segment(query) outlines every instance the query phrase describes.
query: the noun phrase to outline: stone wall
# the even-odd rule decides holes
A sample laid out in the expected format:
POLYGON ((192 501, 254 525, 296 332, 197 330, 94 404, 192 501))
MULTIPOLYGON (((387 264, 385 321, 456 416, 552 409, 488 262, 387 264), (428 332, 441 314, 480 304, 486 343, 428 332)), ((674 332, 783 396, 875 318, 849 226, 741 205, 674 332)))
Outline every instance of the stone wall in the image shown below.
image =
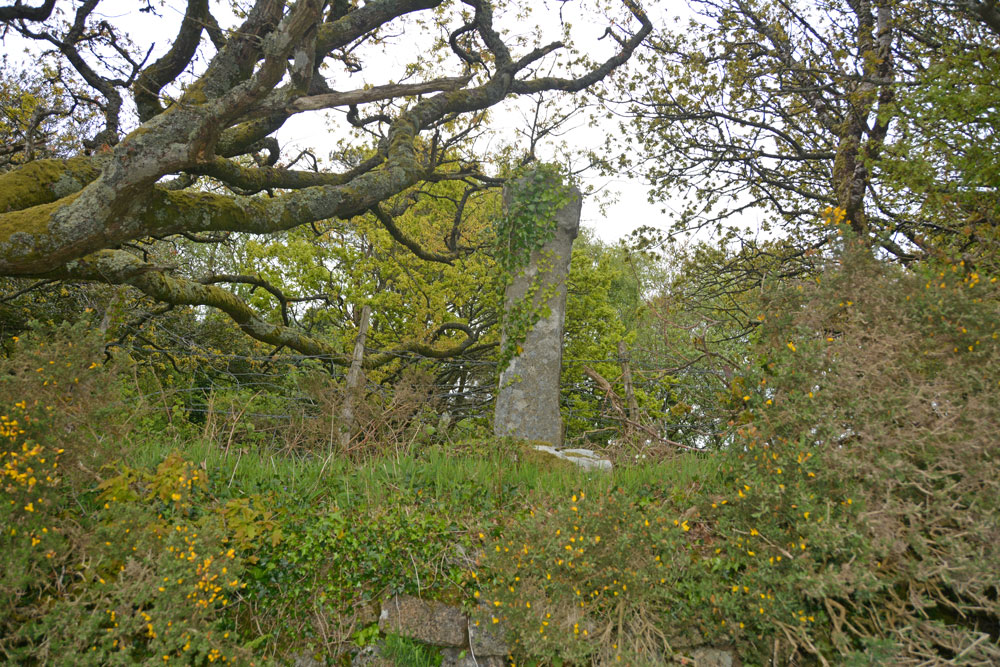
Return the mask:
MULTIPOLYGON (((507 667, 510 649, 499 629, 481 627, 478 622, 469 618, 458 608, 436 601, 424 600, 410 596, 395 596, 383 603, 379 620, 379 629, 384 633, 394 633, 440 649, 443 658, 441 667, 507 667)), ((389 666, 374 648, 369 654, 357 656, 352 664, 373 667, 389 666)))
MULTIPOLYGON (((435 601, 425 600, 410 596, 395 596, 383 603, 378 623, 381 632, 404 636, 423 644, 439 648, 443 657, 442 667, 505 667, 510 664, 508 659, 510 648, 505 640, 502 625, 483 627, 463 613, 460 608, 435 601)), ((740 667, 741 662, 733 650, 722 647, 692 645, 678 638, 673 643, 676 652, 669 656, 663 656, 662 664, 679 664, 694 667, 740 667)), ((380 654, 377 645, 358 654, 352 662, 352 666, 379 667, 407 667, 395 666, 380 654)))

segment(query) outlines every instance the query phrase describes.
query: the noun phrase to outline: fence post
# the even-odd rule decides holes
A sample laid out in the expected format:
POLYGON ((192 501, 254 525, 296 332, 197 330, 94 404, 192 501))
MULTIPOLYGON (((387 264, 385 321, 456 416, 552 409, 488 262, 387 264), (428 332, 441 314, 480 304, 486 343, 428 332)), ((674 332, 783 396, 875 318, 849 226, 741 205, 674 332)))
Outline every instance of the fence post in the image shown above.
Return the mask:
POLYGON ((619 362, 622 369, 624 388, 628 409, 629 421, 635 425, 639 425, 639 407, 634 394, 629 354, 626 345, 624 341, 619 341, 617 347, 619 362))
POLYGON ((340 411, 340 429, 338 441, 341 450, 346 450, 353 436, 355 420, 355 404, 362 394, 364 379, 362 367, 365 347, 366 336, 370 321, 371 309, 369 305, 365 305, 362 310, 351 363, 347 377, 343 402, 340 411))

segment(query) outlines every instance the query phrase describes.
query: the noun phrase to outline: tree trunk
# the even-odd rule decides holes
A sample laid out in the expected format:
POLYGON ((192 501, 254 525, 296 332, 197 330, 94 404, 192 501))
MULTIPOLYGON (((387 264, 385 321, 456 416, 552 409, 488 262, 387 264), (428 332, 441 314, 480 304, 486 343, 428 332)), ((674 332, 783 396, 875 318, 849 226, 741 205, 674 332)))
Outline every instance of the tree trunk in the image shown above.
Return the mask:
POLYGON ((355 406, 363 391, 364 385, 363 363, 366 335, 369 327, 371 310, 370 306, 365 305, 362 310, 350 367, 346 380, 345 393, 340 412, 340 429, 338 443, 342 452, 347 449, 353 436, 355 421, 355 406))

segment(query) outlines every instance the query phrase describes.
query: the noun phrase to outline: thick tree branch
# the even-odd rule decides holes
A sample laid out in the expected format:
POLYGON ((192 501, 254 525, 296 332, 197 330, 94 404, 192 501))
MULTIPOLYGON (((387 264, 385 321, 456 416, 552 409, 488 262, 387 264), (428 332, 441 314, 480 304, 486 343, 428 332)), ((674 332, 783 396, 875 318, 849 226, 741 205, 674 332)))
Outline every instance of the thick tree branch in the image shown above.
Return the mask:
POLYGON ((437 79, 425 82, 410 84, 392 84, 344 92, 336 92, 299 98, 287 106, 287 110, 293 113, 344 106, 349 106, 376 101, 436 92, 455 90, 460 88, 471 80, 470 76, 437 79))
MULTIPOLYGON (((213 307, 225 313, 248 335, 256 340, 276 346, 284 346, 306 355, 325 358, 338 365, 345 366, 350 363, 349 355, 341 352, 328 342, 288 326, 270 323, 264 320, 236 295, 213 284, 206 284, 176 275, 170 267, 151 265, 124 251, 116 250, 104 250, 76 262, 53 274, 51 278, 95 281, 110 284, 130 285, 156 300, 173 305, 197 305, 213 307)), ((464 323, 449 322, 440 325, 430 337, 432 341, 449 331, 462 331, 467 337, 457 344, 438 347, 429 342, 416 341, 404 344, 391 351, 371 356, 365 360, 365 368, 374 368, 413 354, 435 359, 441 359, 459 355, 473 345, 479 339, 474 330, 464 323)), ((216 276, 219 282, 257 282, 245 276, 216 276)), ((267 282, 260 281, 260 287, 267 282)))
MULTIPOLYGON (((566 92, 578 92, 598 82, 627 61, 638 47, 653 30, 652 24, 640 6, 633 0, 624 0, 631 14, 640 22, 641 28, 626 41, 619 52, 586 74, 572 79, 556 77, 542 77, 524 81, 515 81, 511 87, 511 93, 528 94, 549 90, 558 90, 566 92)), ((529 54, 524 63, 519 63, 519 67, 523 67, 534 60, 534 54, 529 54)))
POLYGON ((324 23, 319 28, 316 45, 317 53, 326 54, 344 47, 379 26, 384 25, 395 19, 405 15, 439 6, 443 0, 372 0, 361 6, 353 9, 331 23, 324 23))
MULTIPOLYGON (((47 41, 56 47, 70 64, 89 86, 101 93, 105 100, 102 104, 92 100, 88 100, 100 109, 105 119, 105 126, 97 135, 82 142, 85 146, 92 149, 105 145, 115 145, 119 142, 120 117, 123 100, 116 87, 116 83, 121 83, 98 74, 86 61, 78 49, 78 45, 91 39, 86 34, 88 19, 101 0, 86 0, 77 8, 72 25, 63 37, 58 37, 44 28, 41 32, 35 32, 22 22, 17 29, 25 36, 31 39, 47 41)), ((111 42, 118 52, 124 55, 121 49, 115 43, 115 38, 112 32, 111 42)), ((137 65, 129 58, 125 58, 135 71, 137 65)))
MULTIPOLYGON (((430 252, 404 233, 381 205, 419 184, 458 180, 494 181, 456 163, 475 136, 470 129, 485 121, 486 112, 513 93, 550 90, 576 91, 600 80, 628 58, 652 27, 632 0, 626 3, 642 25, 612 58, 577 76, 517 80, 562 44, 549 44, 515 58, 493 25, 490 0, 464 0, 476 10, 465 39, 490 65, 458 59, 466 75, 341 92, 332 91, 320 73, 323 62, 338 61, 394 19, 442 4, 442 0, 371 0, 356 8, 342 1, 328 11, 325 0, 256 0, 242 24, 224 38, 205 0, 190 0, 170 50, 148 67, 107 21, 94 22, 98 0, 80 0, 66 34, 37 31, 22 21, 17 28, 30 37, 48 40, 59 49, 58 58, 73 65, 86 84, 70 91, 74 98, 100 107, 106 119, 95 156, 32 162, 0 174, 0 275, 89 280, 133 287, 166 304, 208 306, 223 311, 249 335, 266 343, 343 360, 347 358, 322 340, 290 329, 289 298, 261 277, 230 274, 194 279, 181 276, 172 268, 152 264, 121 248, 138 247, 146 253, 155 242, 178 234, 197 241, 220 240, 229 232, 268 234, 335 218, 345 220, 372 212, 399 243, 424 260, 449 263, 468 249, 459 247, 459 221, 466 192, 444 241, 450 252, 430 252), (379 102, 379 145, 349 152, 351 168, 341 174, 277 168, 279 152, 272 133, 296 113, 347 106, 356 120, 358 105, 379 102), (271 324, 218 283, 245 283, 268 291, 281 303, 284 325, 271 324), (119 141, 120 90, 131 87, 141 125, 119 141), (193 73, 191 63, 200 62, 203 30, 217 47, 202 74, 193 73), (160 91, 174 85, 183 90, 177 99, 163 105, 160 91), (253 154, 256 164, 232 158, 259 152, 266 141, 267 159, 253 154), (483 64, 474 85, 468 67, 483 64)), ((393 353, 440 358, 466 352, 477 340, 472 326, 448 322, 426 341, 406 344, 393 353)), ((434 186, 451 194, 461 186, 434 186)))
POLYGON ((391 351, 385 352, 367 357, 364 362, 364 368, 376 368, 397 359, 414 355, 435 359, 444 359, 458 356, 470 349, 472 345, 478 341, 478 336, 472 328, 464 323, 452 322, 442 324, 430 337, 432 341, 442 335, 447 331, 454 330, 464 332, 466 337, 463 341, 446 347, 436 347, 430 343, 418 342, 411 342, 398 347, 391 351))
MULTIPOLYGON (((65 160, 57 159, 36 160, 16 169, 0 173, 0 214, 52 203, 62 198, 80 191, 85 186, 99 177, 106 155, 92 156, 79 156, 65 160)), ((0 230, 3 224, 0 220, 0 230)))
POLYGON ((143 71, 138 77, 133 85, 133 94, 140 121, 145 121, 163 110, 159 103, 158 94, 163 87, 176 79, 190 63, 199 45, 202 29, 208 13, 208 0, 188 0, 187 8, 179 31, 167 53, 143 71))
POLYGON ((385 160, 384 156, 377 154, 345 173, 338 173, 292 170, 269 167, 246 167, 220 157, 215 158, 212 162, 187 170, 191 173, 210 176, 233 188, 238 188, 243 195, 253 194, 269 189, 300 189, 309 187, 342 185, 375 168, 385 160))
POLYGON ((244 302, 231 292, 211 284, 203 284, 174 274, 169 267, 151 265, 124 251, 116 250, 104 250, 75 262, 52 275, 57 278, 96 281, 109 284, 131 285, 147 295, 161 302, 174 305, 196 305, 213 307, 225 313, 248 335, 255 339, 269 344, 288 347, 307 355, 329 357, 335 364, 346 365, 350 359, 325 341, 286 326, 266 322, 244 302))
POLYGON ((0 7, 0 20, 5 22, 22 20, 27 21, 44 21, 49 17, 55 5, 55 0, 45 0, 42 5, 36 7, 24 6, 20 0, 17 0, 14 5, 0 7))
POLYGON ((448 114, 483 110, 501 101, 509 91, 512 75, 501 72, 479 87, 438 94, 420 101, 394 121, 389 130, 387 163, 381 169, 363 174, 344 185, 309 187, 269 199, 238 199, 206 193, 170 192, 151 183, 168 167, 177 172, 198 156, 190 156, 191 150, 204 151, 204 144, 197 139, 186 145, 154 143, 155 135, 178 129, 175 125, 199 114, 180 110, 159 115, 148 122, 149 130, 135 133, 121 143, 99 179, 80 192, 55 203, 0 215, 0 273, 27 275, 46 273, 71 260, 142 236, 209 231, 237 231, 269 233, 333 217, 347 218, 357 215, 420 181, 429 171, 418 161, 414 141, 421 130, 448 114), (142 154, 152 150, 157 159, 148 164, 133 162, 132 154, 142 154))
POLYGON ((957 5, 959 7, 976 17, 985 25, 989 27, 995 34, 1000 35, 1000 7, 995 0, 958 0, 957 5))
POLYGON ((279 303, 281 309, 282 319, 285 326, 291 325, 288 309, 289 303, 299 303, 308 301, 327 300, 327 295, 318 295, 303 297, 288 297, 278 288, 258 275, 254 276, 227 274, 213 274, 208 276, 204 276, 198 280, 201 284, 212 285, 222 283, 237 284, 244 284, 263 289, 272 295, 279 303))
POLYGON ((385 212, 378 204, 369 209, 396 241, 408 249, 422 260, 450 264, 459 257, 459 253, 453 252, 446 255, 429 251, 425 249, 418 243, 406 235, 395 223, 391 215, 385 212))

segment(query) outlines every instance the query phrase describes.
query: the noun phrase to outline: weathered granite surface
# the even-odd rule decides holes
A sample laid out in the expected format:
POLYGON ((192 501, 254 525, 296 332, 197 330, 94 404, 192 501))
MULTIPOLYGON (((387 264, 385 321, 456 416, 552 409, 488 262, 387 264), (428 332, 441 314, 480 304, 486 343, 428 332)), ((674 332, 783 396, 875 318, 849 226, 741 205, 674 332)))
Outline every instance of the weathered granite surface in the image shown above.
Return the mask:
POLYGON ((411 638, 429 645, 461 648, 467 646, 467 621, 460 609, 435 601, 429 601, 410 596, 395 596, 383 604, 379 620, 379 630, 385 633, 394 633, 411 638))
MULTIPOLYGON (((509 312, 512 305, 523 300, 530 291, 534 290, 533 308, 547 314, 530 329, 521 345, 522 350, 501 373, 494 417, 494 433, 499 436, 509 436, 547 442, 557 447, 562 444, 563 432, 559 401, 559 388, 562 360, 562 349, 566 303, 566 281, 574 239, 578 234, 582 200, 580 190, 571 187, 569 203, 556 212, 556 229, 554 237, 540 249, 533 252, 526 267, 509 285, 505 294, 505 306, 509 312)), ((509 189, 504 196, 506 206, 510 206, 509 189)))
MULTIPOLYGON (((378 626, 382 632, 391 632, 431 646, 442 647, 443 667, 504 667, 507 663, 506 658, 510 651, 501 626, 481 627, 469 619, 460 608, 433 601, 426 601, 410 596, 401 595, 388 599, 383 603, 378 626)), ((365 655, 358 655, 352 665, 369 665, 367 661, 380 659, 377 645, 365 655)))
MULTIPOLYGON (((405 636, 427 645, 439 647, 442 655, 442 667, 505 667, 510 650, 505 638, 502 624, 485 627, 470 620, 460 608, 441 603, 403 595, 383 601, 379 623, 380 630, 405 636)), ((692 637, 688 643, 687 638, 675 638, 684 648, 674 645, 674 653, 657 657, 653 664, 682 664, 694 667, 741 667, 742 661, 732 648, 698 644, 698 638, 692 637)), ((382 641, 358 651, 351 664, 355 666, 376 667, 389 667, 394 663, 381 654, 382 641)), ((295 659, 294 665, 304 667, 322 664, 305 655, 295 659)))
POLYGON ((694 659, 696 667, 740 667, 742 663, 733 651, 726 649, 711 647, 702 647, 694 649, 691 653, 691 657, 694 659))
POLYGON ((441 650, 442 658, 441 667, 508 667, 509 664, 506 658, 497 656, 490 656, 474 654, 466 649, 446 648, 441 650))
POLYGON ((600 458, 593 451, 585 449, 570 449, 556 450, 555 448, 543 445, 534 445, 533 449, 537 451, 546 453, 559 459, 567 461, 587 471, 594 470, 611 471, 613 466, 610 460, 600 458))
POLYGON ((471 652, 477 659, 486 656, 507 656, 510 652, 510 648, 505 639, 502 625, 489 626, 477 625, 473 622, 469 624, 469 636, 471 652))

